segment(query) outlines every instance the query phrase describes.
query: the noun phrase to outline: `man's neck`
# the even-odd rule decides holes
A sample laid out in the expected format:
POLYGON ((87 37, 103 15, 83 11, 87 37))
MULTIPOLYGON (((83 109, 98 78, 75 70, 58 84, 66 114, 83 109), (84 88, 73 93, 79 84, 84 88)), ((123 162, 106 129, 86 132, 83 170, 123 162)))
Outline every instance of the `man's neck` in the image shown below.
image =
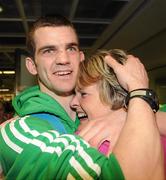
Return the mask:
POLYGON ((55 98, 63 107, 68 114, 72 120, 75 120, 76 116, 76 112, 75 111, 71 109, 70 104, 71 100, 73 99, 73 95, 69 95, 71 96, 64 96, 66 97, 62 96, 59 96, 55 98))
POLYGON ((41 91, 47 94, 53 98, 58 102, 61 104, 61 105, 65 110, 72 120, 75 120, 76 116, 76 112, 75 111, 71 109, 70 104, 71 101, 73 97, 73 94, 72 93, 68 95, 57 95, 57 94, 53 92, 48 90, 47 88, 47 90, 44 88, 40 87, 41 91))

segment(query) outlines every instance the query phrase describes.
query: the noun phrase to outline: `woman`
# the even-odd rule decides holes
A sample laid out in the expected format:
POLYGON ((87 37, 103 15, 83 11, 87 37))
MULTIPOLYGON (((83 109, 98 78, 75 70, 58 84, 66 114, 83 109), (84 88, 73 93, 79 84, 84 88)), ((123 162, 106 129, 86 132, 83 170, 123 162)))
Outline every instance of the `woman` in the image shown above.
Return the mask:
MULTIPOLYGON (((76 97, 79 101, 81 106, 89 118, 79 127, 79 135, 87 141, 93 146, 100 148, 100 146, 106 141, 106 150, 104 150, 104 154, 108 155, 112 152, 119 155, 123 152, 125 155, 118 157, 121 162, 121 166, 124 171, 124 175, 130 179, 164 179, 162 175, 164 171, 163 152, 160 138, 157 126, 156 125, 156 119, 152 110, 158 110, 157 106, 153 107, 150 103, 146 101, 147 99, 151 101, 156 98, 147 98, 147 94, 140 96, 140 94, 136 97, 132 99, 133 92, 138 92, 143 87, 148 93, 148 78, 145 70, 138 58, 129 58, 132 56, 127 56, 123 50, 116 50, 104 51, 99 51, 81 63, 78 78, 76 92, 76 97), (124 105, 127 107, 128 102, 124 103, 124 101, 128 95, 128 91, 130 96, 129 101, 129 107, 128 112, 124 105), (103 127, 99 129, 96 125, 102 122, 105 122, 103 127), (134 108, 134 103, 138 102, 139 106, 134 108), (131 172, 131 168, 126 167, 133 167, 131 172), (138 114, 137 117, 133 115, 138 114), (146 97, 146 100, 142 99, 146 97), (95 136, 92 137, 93 133, 95 136)), ((74 103, 71 103, 73 108, 77 108, 74 103)), ((154 100, 155 104, 157 104, 154 100)))
MULTIPOLYGON (((104 61, 104 56, 111 54, 112 57, 116 59, 119 63, 123 64, 127 60, 127 56, 125 52, 121 50, 117 49, 106 51, 99 51, 88 59, 81 63, 80 68, 80 73, 78 78, 76 91, 76 95, 72 102, 72 107, 74 107, 77 111, 81 121, 81 124, 77 132, 87 140, 86 134, 87 128, 84 132, 84 127, 87 126, 88 121, 85 116, 88 115, 88 119, 92 120, 95 119, 98 121, 104 117, 105 122, 110 125, 109 128, 109 133, 106 128, 101 129, 99 134, 100 138, 100 142, 98 143, 98 147, 99 151, 107 155, 111 152, 116 143, 125 122, 127 114, 126 108, 124 106, 124 101, 128 93, 124 88, 122 88, 118 81, 114 72, 104 61), (80 109, 82 107, 85 112, 85 113, 80 109), (78 105, 80 101, 81 106, 78 105)), ((160 122, 163 122, 163 118, 165 117, 165 114, 161 112, 157 114, 158 123, 162 133, 164 134, 164 128, 160 122)), ((96 145, 92 140, 91 143, 94 147, 96 145)), ((95 131, 94 129, 91 130, 95 131)))

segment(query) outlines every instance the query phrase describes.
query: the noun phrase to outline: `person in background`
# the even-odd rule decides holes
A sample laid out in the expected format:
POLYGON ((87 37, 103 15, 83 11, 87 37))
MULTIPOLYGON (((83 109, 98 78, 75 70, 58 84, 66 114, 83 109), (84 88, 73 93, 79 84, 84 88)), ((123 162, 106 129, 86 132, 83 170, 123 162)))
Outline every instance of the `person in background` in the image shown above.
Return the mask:
MULTIPOLYGON (((14 119, 7 121, 0 126, 0 173, 7 179, 37 179, 133 179, 158 179, 156 180, 164 179, 163 165, 163 161, 158 130, 155 123, 155 116, 153 111, 145 101, 139 98, 134 98, 129 101, 127 120, 114 150, 108 157, 105 156, 92 147, 85 141, 74 133, 78 127, 79 121, 75 112, 70 107, 70 103, 73 97, 79 67, 79 63, 84 60, 84 54, 79 48, 79 42, 74 28, 70 21, 60 15, 43 17, 36 21, 29 32, 27 43, 30 55, 26 60, 26 64, 28 71, 32 74, 37 76, 39 86, 36 86, 26 90, 14 98, 13 105, 17 115, 14 119), (131 127, 136 132, 129 137, 131 127), (142 118, 138 121, 138 114, 142 113, 142 118), (155 142, 155 149, 150 148, 155 142), (139 143, 139 147, 134 145, 139 143), (148 159, 144 157, 148 154, 148 159), (145 131, 148 127, 149 131, 145 131), (148 144, 148 148, 144 147, 148 144), (134 166, 135 168, 131 171, 134 166)), ((148 80, 146 72, 144 68, 137 58, 128 55, 128 60, 126 64, 119 69, 119 65, 114 63, 113 58, 109 65, 118 71, 119 78, 125 77, 121 85, 129 91, 140 88, 148 88, 148 80), (134 64, 132 70, 129 71, 134 64)))
POLYGON ((11 119, 14 115, 14 109, 12 105, 12 102, 10 101, 6 101, 5 104, 5 109, 6 119, 11 119))
POLYGON ((5 120, 6 122, 7 117, 5 111, 5 102, 1 100, 0 101, 0 124, 4 122, 5 120))

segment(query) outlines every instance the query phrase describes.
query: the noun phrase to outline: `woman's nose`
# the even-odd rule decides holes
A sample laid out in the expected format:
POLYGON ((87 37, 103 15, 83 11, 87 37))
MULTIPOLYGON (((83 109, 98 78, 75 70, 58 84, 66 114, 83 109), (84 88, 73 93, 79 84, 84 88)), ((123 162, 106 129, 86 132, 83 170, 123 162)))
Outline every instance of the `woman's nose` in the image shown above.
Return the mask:
POLYGON ((78 99, 76 95, 75 95, 72 100, 70 104, 71 108, 77 109, 80 105, 78 99))

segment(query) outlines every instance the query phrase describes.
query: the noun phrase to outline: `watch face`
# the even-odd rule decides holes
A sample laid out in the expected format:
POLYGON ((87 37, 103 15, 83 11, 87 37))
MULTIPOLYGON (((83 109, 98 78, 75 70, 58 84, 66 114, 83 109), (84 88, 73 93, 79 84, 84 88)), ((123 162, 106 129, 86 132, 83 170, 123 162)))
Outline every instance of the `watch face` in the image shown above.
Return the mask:
POLYGON ((151 101, 154 113, 155 112, 157 112, 159 108, 159 101, 157 95, 153 90, 149 90, 148 93, 148 94, 151 99, 151 101))
POLYGON ((125 108, 127 108, 130 98, 131 99, 135 97, 138 97, 144 99, 151 107, 154 112, 157 112, 159 108, 159 103, 158 98, 156 94, 153 90, 149 89, 137 89, 129 93, 125 99, 125 108))

